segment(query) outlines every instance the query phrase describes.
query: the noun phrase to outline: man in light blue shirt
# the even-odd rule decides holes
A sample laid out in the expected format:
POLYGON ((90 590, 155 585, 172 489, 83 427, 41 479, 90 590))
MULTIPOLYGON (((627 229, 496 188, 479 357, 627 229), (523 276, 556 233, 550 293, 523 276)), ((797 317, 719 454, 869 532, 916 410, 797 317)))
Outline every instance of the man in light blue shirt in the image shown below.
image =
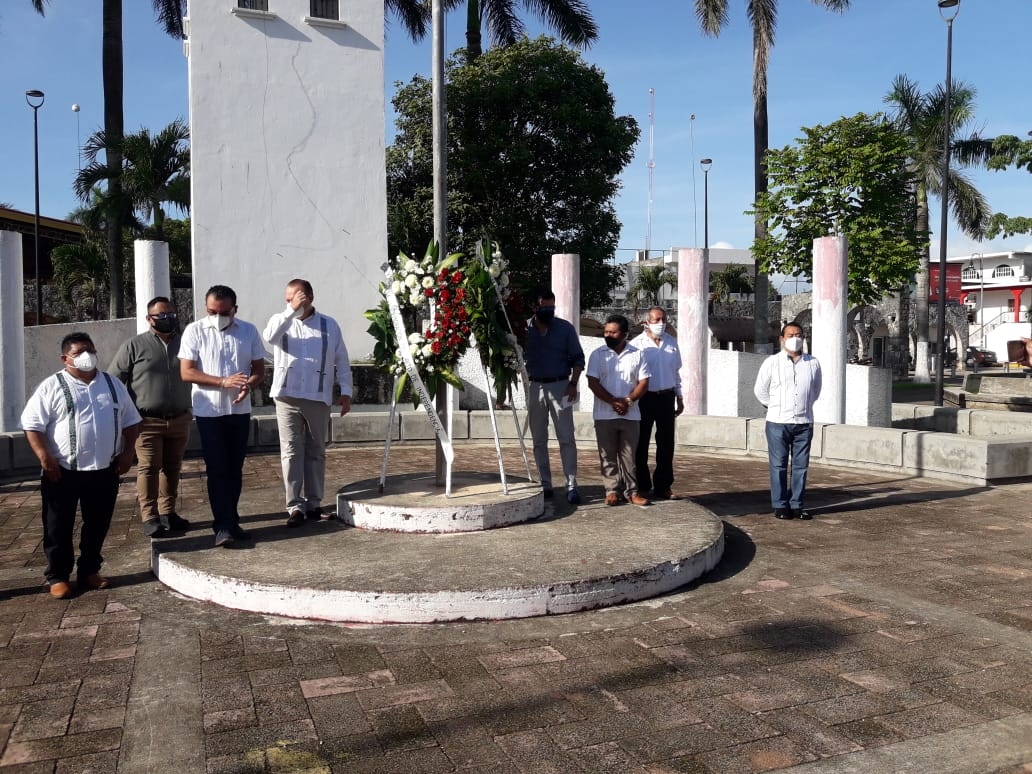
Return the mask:
POLYGON ((766 359, 760 368, 754 388, 755 397, 767 408, 765 430, 770 468, 771 498, 774 515, 780 519, 812 519, 803 506, 813 432, 813 407, 820 394, 822 384, 820 366, 816 358, 802 352, 803 330, 798 323, 788 323, 783 327, 780 338, 782 350, 766 359), (790 458, 792 471, 789 490, 787 472, 790 458))

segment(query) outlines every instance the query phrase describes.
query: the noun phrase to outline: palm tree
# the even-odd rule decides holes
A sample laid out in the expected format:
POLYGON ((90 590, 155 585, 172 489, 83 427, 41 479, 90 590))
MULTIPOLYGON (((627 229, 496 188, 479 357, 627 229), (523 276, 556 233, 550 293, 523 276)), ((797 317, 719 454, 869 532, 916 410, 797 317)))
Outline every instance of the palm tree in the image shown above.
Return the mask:
MULTIPOLYGON (((943 167, 945 88, 941 84, 928 94, 922 94, 917 83, 899 74, 883 101, 896 109, 892 119, 898 130, 910 143, 909 162, 915 179, 917 204, 916 227, 920 233, 929 234, 928 194, 941 197, 943 189, 943 167)), ((951 87, 949 156, 961 166, 984 165, 992 152, 992 140, 980 139, 976 133, 961 137, 974 115, 975 89, 959 82, 951 87)), ((949 180, 949 206, 962 231, 971 238, 982 239, 989 223, 990 213, 986 200, 967 177, 951 165, 949 180)), ((916 277, 915 303, 917 316, 916 325, 915 382, 930 382, 928 363, 930 241, 926 243, 916 277)))
MULTIPOLYGON (((526 35, 525 26, 515 11, 519 4, 524 10, 533 12, 549 26, 565 44, 585 48, 598 38, 598 29, 585 0, 486 0, 445 0, 444 6, 448 11, 466 3, 467 61, 473 61, 483 53, 481 30, 485 22, 495 44, 506 48, 526 35)), ((428 33, 430 14, 427 0, 386 0, 385 6, 400 18, 413 40, 420 40, 428 33)))
POLYGON ((62 299, 73 307, 77 319, 99 319, 102 300, 108 288, 108 260, 103 245, 88 232, 81 243, 60 245, 54 248, 51 254, 54 271, 54 283, 62 299))
POLYGON ((729 263, 721 271, 711 274, 710 281, 710 288, 712 300, 716 302, 726 301, 732 293, 752 293, 752 284, 748 276, 748 271, 747 267, 733 263, 729 263))
POLYGON ((658 305, 660 301, 660 293, 664 287, 677 287, 677 275, 667 269, 663 264, 658 265, 643 265, 639 268, 627 295, 626 304, 636 313, 639 308, 658 305))
MULTIPOLYGON (((777 20, 777 0, 746 0, 746 13, 752 26, 753 38, 754 156, 754 201, 767 191, 767 173, 764 159, 769 145, 767 91, 767 72, 770 51, 773 47, 777 20)), ((758 351, 765 351, 770 336, 768 321, 768 279, 757 264, 755 279, 754 345, 758 351)), ((695 0, 696 13, 703 31, 710 36, 718 36, 729 21, 728 0, 695 0)), ((851 0, 812 0, 813 3, 838 12, 847 10, 851 0)), ((754 223, 754 236, 757 241, 766 237, 768 223, 758 214, 754 223)))
POLYGON ((107 164, 98 162, 99 151, 110 151, 106 133, 100 130, 89 137, 83 147, 83 154, 86 165, 76 176, 74 188, 81 200, 113 205, 106 209, 107 218, 114 212, 129 210, 152 219, 154 237, 160 240, 164 239, 163 226, 166 214, 161 204, 168 203, 186 212, 189 205, 189 152, 186 145, 189 135, 188 127, 182 119, 177 119, 155 135, 145 128, 135 133, 124 136, 118 147, 114 149, 124 164, 120 172, 114 172, 107 164), (103 199, 97 199, 93 192, 99 184, 116 178, 120 180, 122 189, 120 194, 112 194, 109 190, 103 199), (123 207, 113 206, 123 200, 123 207))
MULTIPOLYGON (((124 131, 123 81, 122 0, 102 0, 102 69, 104 100, 104 132, 109 144, 106 150, 106 162, 109 169, 122 170, 122 161, 118 151, 124 131)), ((124 224, 118 207, 110 213, 106 237, 112 291, 110 301, 110 318, 123 317, 125 312, 122 275, 124 256, 122 233, 124 224)), ((158 21, 167 34, 179 39, 183 38, 182 20, 186 9, 186 0, 152 0, 158 21)), ((114 200, 121 199, 121 179, 117 175, 108 180, 108 192, 114 200)), ((48 0, 30 0, 35 10, 43 16, 48 0)))

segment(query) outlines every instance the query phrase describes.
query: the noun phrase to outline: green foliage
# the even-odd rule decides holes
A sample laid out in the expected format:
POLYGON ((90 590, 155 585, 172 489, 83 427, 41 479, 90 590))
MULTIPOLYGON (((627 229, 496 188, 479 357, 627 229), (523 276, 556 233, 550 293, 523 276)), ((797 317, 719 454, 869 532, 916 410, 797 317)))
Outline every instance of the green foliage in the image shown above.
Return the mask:
POLYGON ((1032 140, 1022 140, 1012 135, 1002 135, 992 140, 992 148, 986 164, 987 169, 998 171, 1014 166, 1019 169, 1025 169, 1032 174, 1032 140))
POLYGON ((102 302, 109 286, 108 261, 103 246, 97 241, 87 236, 81 243, 60 245, 52 250, 51 255, 54 271, 53 281, 62 299, 73 306, 77 319, 100 319, 102 302))
POLYGON ((769 151, 767 156, 770 190, 761 196, 756 208, 772 224, 767 237, 756 241, 752 249, 765 270, 812 277, 812 240, 835 233, 847 236, 849 247, 849 296, 851 303, 871 303, 910 280, 919 264, 921 247, 928 236, 915 229, 916 209, 913 174, 908 170, 908 141, 880 116, 856 115, 827 125, 804 129, 797 145, 769 151))
POLYGON ((677 288, 677 274, 669 270, 663 265, 643 265, 638 270, 628 293, 626 302, 629 307, 636 311, 640 308, 658 305, 660 301, 660 293, 664 287, 677 288))
POLYGON ((753 289, 748 268, 731 262, 727 264, 721 271, 711 273, 710 281, 711 300, 718 302, 726 301, 732 293, 751 293, 753 289))
MULTIPOLYGON (((617 245, 619 229, 613 202, 619 187, 618 176, 630 160, 639 129, 633 118, 614 114, 614 100, 600 70, 585 64, 578 54, 544 38, 488 51, 469 65, 448 62, 448 245, 471 252, 476 241, 488 234, 505 248, 515 288, 524 291, 550 283, 549 256, 555 253, 580 253, 583 306, 603 304, 618 281, 617 271, 606 263, 617 245)), ((432 178, 431 87, 428 79, 417 76, 399 88, 393 100, 398 135, 387 153, 389 243, 391 254, 414 251, 432 240, 432 178)))
POLYGON ((995 213, 990 219, 989 225, 986 231, 986 238, 991 239, 999 237, 1008 238, 1020 234, 1032 234, 1032 218, 1019 216, 1011 217, 1003 213, 995 213))

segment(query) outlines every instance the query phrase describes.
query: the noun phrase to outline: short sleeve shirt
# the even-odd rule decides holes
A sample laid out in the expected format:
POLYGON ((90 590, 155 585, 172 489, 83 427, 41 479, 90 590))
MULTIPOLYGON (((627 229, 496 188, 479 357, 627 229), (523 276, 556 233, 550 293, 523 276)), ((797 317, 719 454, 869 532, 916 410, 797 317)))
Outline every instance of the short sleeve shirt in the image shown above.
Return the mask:
MULTIPOLYGON (((607 391, 615 397, 626 397, 637 385, 641 380, 650 376, 649 366, 642 352, 628 343, 619 354, 605 345, 592 352, 589 357, 586 372, 587 376, 596 378, 607 391)), ((640 410, 637 404, 631 406, 627 413, 621 416, 608 404, 596 399, 593 408, 593 419, 598 420, 623 419, 640 420, 640 410)))
MULTIPOLYGON (((220 330, 206 317, 188 325, 183 332, 179 350, 179 359, 194 361, 201 371, 211 376, 226 377, 238 373, 249 374, 252 361, 264 359, 267 355, 257 328, 251 323, 236 318, 225 330, 220 330)), ((196 384, 192 384, 192 403, 195 416, 208 418, 236 414, 247 414, 251 412, 250 400, 245 400, 233 405, 236 394, 231 390, 196 384)))
POLYGON ((28 401, 21 416, 21 429, 42 433, 50 453, 64 470, 105 470, 123 449, 122 430, 142 422, 125 386, 117 379, 99 370, 90 382, 83 382, 65 370, 44 379, 28 401), (73 408, 69 413, 69 398, 73 408))

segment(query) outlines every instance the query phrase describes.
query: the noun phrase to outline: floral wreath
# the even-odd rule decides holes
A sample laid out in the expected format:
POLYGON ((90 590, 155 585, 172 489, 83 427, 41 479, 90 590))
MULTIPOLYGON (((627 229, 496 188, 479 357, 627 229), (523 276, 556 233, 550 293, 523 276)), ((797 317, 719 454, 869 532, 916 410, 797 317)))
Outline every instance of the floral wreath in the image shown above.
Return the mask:
POLYGON ((418 262, 402 253, 383 267, 386 280, 379 285, 384 299, 378 307, 365 311, 364 316, 371 322, 368 332, 375 338, 373 357, 375 365, 397 378, 394 400, 401 400, 409 380, 386 300, 389 289, 396 297, 408 330, 417 329, 408 335, 406 344, 421 377, 432 395, 446 383, 463 390, 463 383, 456 373, 457 364, 475 338, 482 362, 492 375, 498 404, 504 401, 520 370, 516 338, 505 307, 517 298, 511 288, 506 261, 495 243, 478 242, 472 259, 461 253, 453 253, 438 262, 438 245, 433 242, 418 262))

